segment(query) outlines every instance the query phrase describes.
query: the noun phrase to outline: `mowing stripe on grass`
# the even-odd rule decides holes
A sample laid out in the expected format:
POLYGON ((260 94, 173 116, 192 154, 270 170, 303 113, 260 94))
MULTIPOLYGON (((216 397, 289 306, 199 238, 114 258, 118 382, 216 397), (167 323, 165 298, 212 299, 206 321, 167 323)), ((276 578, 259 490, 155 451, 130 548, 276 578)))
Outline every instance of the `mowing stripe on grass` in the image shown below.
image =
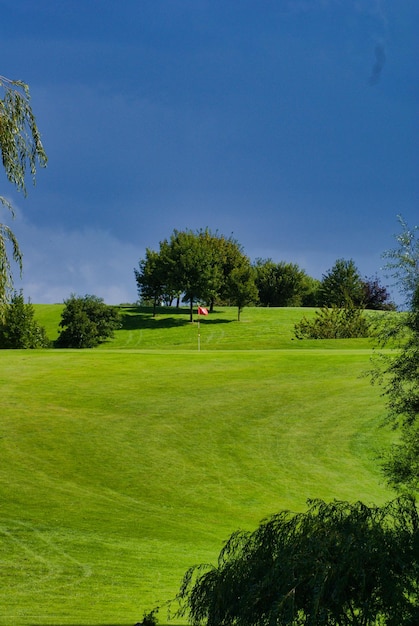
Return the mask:
POLYGON ((373 448, 390 437, 380 426, 384 400, 361 374, 369 365, 369 350, 345 350, 189 351, 148 351, 111 349, 90 351, 9 351, 0 353, 2 404, 0 451, 0 480, 2 507, 0 515, 2 576, 0 624, 29 623, 59 624, 136 623, 145 611, 175 595, 182 573, 193 563, 215 560, 223 541, 237 528, 254 528, 262 518, 284 507, 303 511, 307 497, 338 498, 380 503, 390 496, 381 483, 373 448))

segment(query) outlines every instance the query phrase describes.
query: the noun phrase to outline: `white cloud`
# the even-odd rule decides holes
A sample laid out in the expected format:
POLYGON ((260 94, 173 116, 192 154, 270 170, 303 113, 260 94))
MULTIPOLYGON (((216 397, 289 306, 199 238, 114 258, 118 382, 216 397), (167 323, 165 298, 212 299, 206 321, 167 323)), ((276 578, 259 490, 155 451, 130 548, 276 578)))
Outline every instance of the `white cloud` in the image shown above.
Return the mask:
POLYGON ((22 213, 18 210, 16 220, 11 226, 17 237, 23 253, 24 268, 22 280, 15 276, 15 289, 23 289, 24 296, 35 303, 60 303, 72 293, 79 295, 92 294, 101 297, 109 304, 137 301, 137 292, 133 270, 138 264, 139 259, 143 256, 144 250, 117 238, 107 231, 91 229, 71 230, 56 230, 36 226, 24 219, 22 213))

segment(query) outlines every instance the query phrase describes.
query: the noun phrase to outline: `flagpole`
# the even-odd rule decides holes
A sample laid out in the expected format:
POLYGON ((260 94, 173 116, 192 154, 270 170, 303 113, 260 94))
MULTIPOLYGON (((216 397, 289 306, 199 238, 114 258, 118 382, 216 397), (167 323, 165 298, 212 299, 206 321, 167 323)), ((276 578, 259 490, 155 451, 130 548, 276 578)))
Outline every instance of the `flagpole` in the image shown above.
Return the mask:
POLYGON ((201 314, 205 316, 208 315, 208 311, 205 307, 201 307, 199 304, 197 309, 198 319, 198 352, 200 349, 200 316, 201 314))
POLYGON ((200 351, 200 309, 198 304, 198 351, 200 351))

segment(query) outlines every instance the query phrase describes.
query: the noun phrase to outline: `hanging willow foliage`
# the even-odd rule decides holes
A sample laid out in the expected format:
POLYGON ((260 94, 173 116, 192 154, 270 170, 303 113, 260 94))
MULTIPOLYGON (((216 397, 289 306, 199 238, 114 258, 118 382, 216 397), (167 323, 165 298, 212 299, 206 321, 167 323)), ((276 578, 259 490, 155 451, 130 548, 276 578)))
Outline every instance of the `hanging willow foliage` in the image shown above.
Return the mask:
POLYGON ((307 512, 296 514, 284 511, 266 520, 253 532, 236 531, 222 549, 216 566, 195 566, 186 572, 177 599, 180 604, 179 615, 188 615, 193 625, 216 626, 375 626, 379 625, 405 626, 419 623, 419 518, 414 498, 404 496, 381 507, 369 507, 361 503, 310 501, 307 512))
MULTIPOLYGON (((36 123, 30 103, 29 86, 20 81, 12 81, 0 75, 0 91, 2 96, 0 100, 0 150, 4 170, 8 180, 20 191, 26 195, 26 177, 28 168, 34 183, 37 164, 44 168, 47 163, 47 158, 36 123)), ((0 309, 8 299, 12 291, 13 281, 10 257, 8 253, 8 245, 12 248, 12 258, 18 265, 22 272, 22 254, 15 236, 9 227, 0 222, 0 309)), ((0 204, 14 216, 13 208, 8 200, 0 195, 0 204)))

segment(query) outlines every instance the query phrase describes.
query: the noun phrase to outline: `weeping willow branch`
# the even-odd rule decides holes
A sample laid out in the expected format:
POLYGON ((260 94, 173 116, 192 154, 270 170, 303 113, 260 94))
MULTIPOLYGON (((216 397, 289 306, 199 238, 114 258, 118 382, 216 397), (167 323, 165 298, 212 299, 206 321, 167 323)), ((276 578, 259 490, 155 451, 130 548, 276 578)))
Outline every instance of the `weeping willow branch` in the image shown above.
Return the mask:
POLYGON ((4 305, 9 301, 13 291, 13 277, 10 259, 8 252, 8 243, 11 247, 12 251, 12 260, 19 266, 20 274, 22 274, 23 265, 22 256, 16 237, 9 227, 3 224, 0 224, 0 319, 2 318, 4 305))
POLYGON ((8 180, 26 195, 26 188, 25 179, 28 166, 34 183, 35 183, 36 167, 38 162, 41 167, 45 167, 47 163, 47 158, 36 123, 30 103, 29 86, 20 81, 12 81, 0 75, 0 86, 3 96, 0 100, 0 147, 3 165, 8 180))
MULTIPOLYGON (((45 167, 47 163, 47 158, 33 112, 30 103, 29 87, 21 81, 16 81, 0 76, 0 139, 0 148, 2 163, 7 179, 20 191, 26 196, 27 192, 26 183, 26 177, 29 170, 34 185, 37 166, 45 167)), ((13 287, 13 279, 11 261, 8 251, 11 246, 11 258, 19 267, 22 273, 22 255, 14 233, 6 224, 0 222, 0 307, 7 302, 13 287)), ((14 216, 13 207, 5 197, 0 196, 0 204, 14 216)))

